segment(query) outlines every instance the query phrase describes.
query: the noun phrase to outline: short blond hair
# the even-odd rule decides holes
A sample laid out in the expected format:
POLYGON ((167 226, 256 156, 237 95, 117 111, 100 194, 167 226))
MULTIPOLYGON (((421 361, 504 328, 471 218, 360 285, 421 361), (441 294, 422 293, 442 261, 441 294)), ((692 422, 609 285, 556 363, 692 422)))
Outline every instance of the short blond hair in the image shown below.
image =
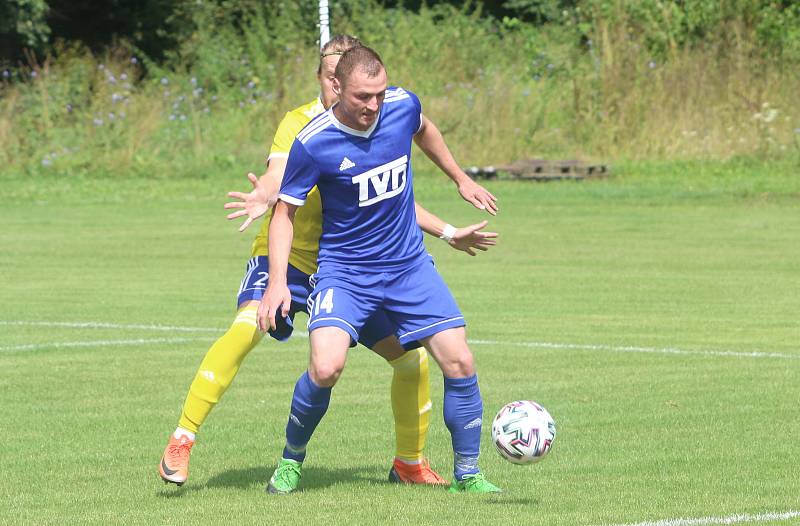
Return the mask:
POLYGON ((318 68, 318 74, 320 74, 322 70, 322 61, 325 57, 333 55, 341 55, 353 48, 363 46, 360 40, 353 36, 344 34, 342 35, 337 35, 332 38, 321 48, 320 55, 320 62, 318 68))

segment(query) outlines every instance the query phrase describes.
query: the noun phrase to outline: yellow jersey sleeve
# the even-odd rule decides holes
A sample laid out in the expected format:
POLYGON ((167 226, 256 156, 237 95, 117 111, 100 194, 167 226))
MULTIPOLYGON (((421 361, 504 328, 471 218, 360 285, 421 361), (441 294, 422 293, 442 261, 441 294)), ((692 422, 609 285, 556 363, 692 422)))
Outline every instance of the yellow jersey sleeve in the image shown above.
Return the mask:
POLYGON ((311 119, 325 110, 319 98, 315 100, 286 113, 279 125, 273 140, 268 159, 275 157, 288 157, 292 144, 296 136, 311 119))
MULTIPOLYGON (((322 230, 322 207, 318 190, 315 186, 309 193, 304 205, 297 210, 294 223, 294 236, 288 263, 308 274, 316 273, 319 247, 319 240, 322 230)), ((268 159, 279 157, 287 157, 296 136, 315 116, 326 110, 318 98, 285 114, 279 125, 273 140, 268 159)), ((252 245, 252 256, 263 256, 268 255, 268 227, 271 216, 271 210, 263 220, 259 231, 252 245)))
POLYGON ((277 131, 273 139, 272 145, 269 152, 268 160, 277 157, 288 157, 289 152, 295 137, 305 125, 294 112, 287 112, 280 123, 277 131))

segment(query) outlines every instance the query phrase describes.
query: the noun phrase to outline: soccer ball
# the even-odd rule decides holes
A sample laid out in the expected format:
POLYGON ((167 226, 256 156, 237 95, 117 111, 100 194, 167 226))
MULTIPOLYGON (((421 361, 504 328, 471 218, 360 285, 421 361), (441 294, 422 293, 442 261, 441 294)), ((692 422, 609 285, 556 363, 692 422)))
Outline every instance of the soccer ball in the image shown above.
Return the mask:
POLYGON ((501 456, 514 464, 531 464, 539 461, 548 453, 555 438, 556 432, 555 422, 547 410, 537 403, 530 401, 516 401, 507 404, 496 414, 492 426, 492 438, 495 446, 501 456))

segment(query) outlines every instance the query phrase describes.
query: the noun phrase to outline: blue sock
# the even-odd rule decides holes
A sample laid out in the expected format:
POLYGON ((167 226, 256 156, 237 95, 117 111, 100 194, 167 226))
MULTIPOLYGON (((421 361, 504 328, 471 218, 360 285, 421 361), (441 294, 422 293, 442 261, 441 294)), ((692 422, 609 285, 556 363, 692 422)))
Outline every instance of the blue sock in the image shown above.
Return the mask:
POLYGON ((457 480, 462 480, 465 475, 479 473, 478 462, 482 424, 483 405, 477 380, 477 375, 465 378, 444 378, 444 397, 443 410, 445 423, 450 431, 454 453, 454 475, 457 480))
POLYGON ((290 459, 301 462, 306 458, 306 447, 315 429, 327 411, 331 395, 331 387, 326 388, 320 387, 314 383, 306 372, 300 377, 295 386, 291 407, 291 411, 286 429, 286 445, 283 452, 283 458, 290 459))

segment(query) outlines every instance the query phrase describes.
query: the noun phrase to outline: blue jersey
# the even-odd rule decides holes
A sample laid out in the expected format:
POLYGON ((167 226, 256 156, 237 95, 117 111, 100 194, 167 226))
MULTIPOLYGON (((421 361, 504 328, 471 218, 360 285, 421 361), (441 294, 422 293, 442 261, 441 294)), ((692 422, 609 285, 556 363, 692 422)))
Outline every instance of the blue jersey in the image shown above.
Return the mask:
POLYGON ((376 270, 387 270, 413 263, 425 255, 421 230, 417 227, 412 184, 411 153, 412 139, 421 126, 421 105, 416 95, 401 88, 388 88, 378 118, 368 130, 360 131, 347 127, 336 119, 332 108, 313 119, 297 136, 290 151, 280 192, 280 199, 298 206, 304 204, 308 192, 316 185, 320 191, 323 221, 318 262, 321 268, 327 265, 353 267, 376 270))

